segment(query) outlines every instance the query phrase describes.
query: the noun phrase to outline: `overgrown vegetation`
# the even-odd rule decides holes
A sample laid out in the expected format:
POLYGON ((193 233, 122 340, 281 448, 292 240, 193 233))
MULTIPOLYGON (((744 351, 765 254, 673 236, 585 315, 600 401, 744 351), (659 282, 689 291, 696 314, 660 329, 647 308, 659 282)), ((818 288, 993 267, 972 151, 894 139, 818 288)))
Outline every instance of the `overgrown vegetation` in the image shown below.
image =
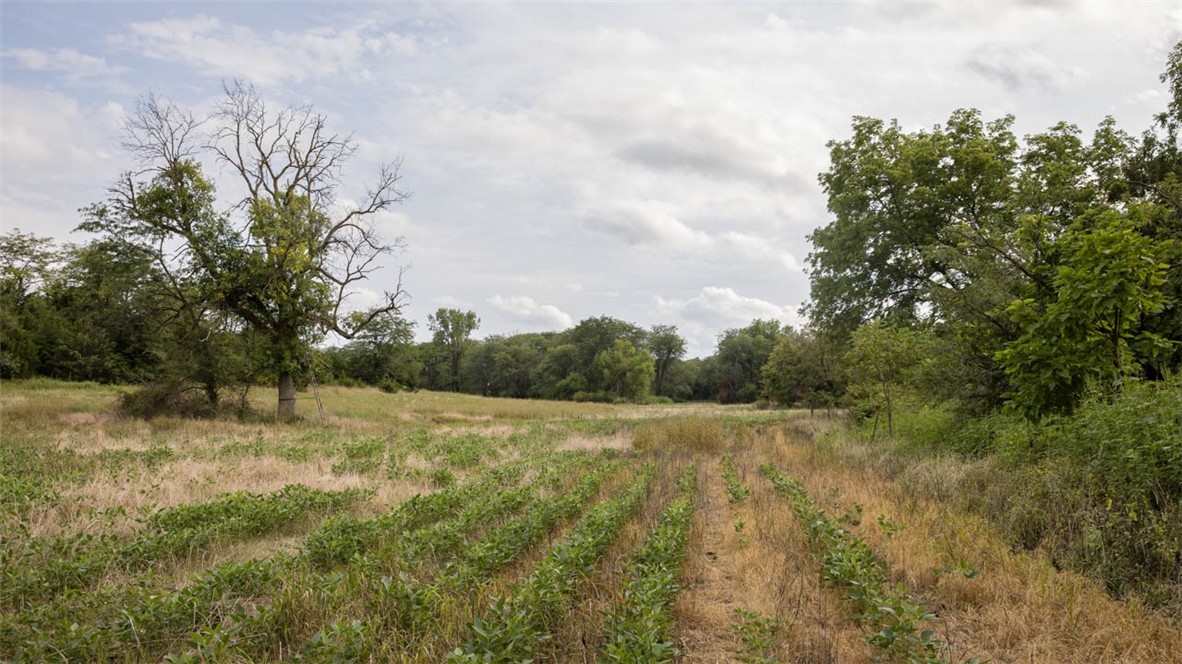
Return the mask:
MULTIPOLYGON (((825 357, 840 357, 844 398, 863 436, 905 456, 882 460, 894 473, 906 466, 909 485, 990 517, 1018 547, 1045 550, 1057 566, 1090 573, 1120 597, 1132 592, 1176 615, 1182 601, 1176 590, 1182 577, 1180 421, 1182 352, 1182 174, 1182 45, 1181 41, 1171 51, 1161 80, 1167 85, 1169 104, 1138 137, 1121 130, 1110 117, 1101 121, 1088 141, 1078 127, 1062 123, 1021 140, 1012 133, 1013 116, 986 121, 977 110, 955 110, 945 125, 917 131, 872 118, 854 118, 851 137, 829 143, 831 164, 821 178, 834 219, 813 233, 809 344, 785 344, 764 372, 770 395, 782 395, 794 382, 821 389, 825 357), (946 454, 966 458, 954 477, 935 479, 933 467, 960 467, 954 463, 914 458, 946 454)), ((786 397, 806 402, 811 391, 800 387, 786 397)))
MULTIPOLYGON (((791 503, 792 508, 801 525, 806 528, 809 543, 820 562, 822 578, 843 591, 844 596, 854 607, 860 620, 873 630, 868 641, 881 651, 885 661, 930 664, 942 664, 950 661, 943 656, 944 644, 927 625, 936 618, 919 602, 913 599, 901 584, 892 587, 888 584, 885 565, 864 542, 843 528, 840 519, 833 519, 817 506, 800 483, 769 465, 763 465, 760 470, 791 503)), ((980 659, 965 660, 965 664, 978 664, 980 659)))

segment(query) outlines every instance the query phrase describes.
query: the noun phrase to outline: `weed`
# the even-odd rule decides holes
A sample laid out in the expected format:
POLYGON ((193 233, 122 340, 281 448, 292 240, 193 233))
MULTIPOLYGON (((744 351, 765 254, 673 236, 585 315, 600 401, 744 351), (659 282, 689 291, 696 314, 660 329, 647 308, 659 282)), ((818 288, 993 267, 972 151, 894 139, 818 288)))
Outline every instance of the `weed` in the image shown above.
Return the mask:
POLYGON ((778 660, 774 656, 776 644, 776 636, 783 626, 779 618, 765 616, 757 612, 744 609, 740 607, 735 609, 737 623, 734 628, 743 645, 740 655, 740 661, 746 664, 778 664, 778 660))

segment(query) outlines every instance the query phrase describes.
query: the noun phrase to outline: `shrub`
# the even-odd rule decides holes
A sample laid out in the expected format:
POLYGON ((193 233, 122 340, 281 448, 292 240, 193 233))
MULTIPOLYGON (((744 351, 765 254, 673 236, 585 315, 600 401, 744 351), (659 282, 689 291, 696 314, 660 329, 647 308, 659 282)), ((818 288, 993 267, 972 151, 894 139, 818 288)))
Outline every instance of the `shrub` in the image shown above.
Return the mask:
POLYGON ((150 384, 122 395, 119 407, 122 413, 133 418, 150 419, 157 417, 207 418, 217 416, 218 404, 212 403, 197 385, 185 380, 150 384))

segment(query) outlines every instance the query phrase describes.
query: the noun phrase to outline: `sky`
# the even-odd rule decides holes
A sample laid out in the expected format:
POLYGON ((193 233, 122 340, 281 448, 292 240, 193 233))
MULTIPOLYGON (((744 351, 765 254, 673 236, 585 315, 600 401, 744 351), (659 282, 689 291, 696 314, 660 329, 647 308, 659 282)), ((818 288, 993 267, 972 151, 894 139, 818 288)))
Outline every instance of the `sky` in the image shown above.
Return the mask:
MULTIPOLYGON (((336 130, 352 133, 360 148, 346 168, 338 195, 342 203, 361 198, 382 164, 401 157, 406 202, 374 219, 379 232, 407 244, 351 301, 358 308, 375 302, 405 267, 406 315, 428 339, 427 316, 442 306, 475 311, 482 321, 476 336, 565 329, 587 317, 607 315, 641 325, 672 324, 689 340, 689 356, 709 355, 720 332, 764 317, 799 326, 807 291, 808 233, 831 220, 816 176, 828 167, 827 141, 847 138, 853 116, 895 118, 912 131, 943 123, 956 108, 979 108, 987 120, 1013 113, 1019 136, 1068 120, 1089 133, 1109 114, 1127 131, 1139 134, 1167 104, 1161 73, 1169 50, 1182 36, 1182 3, 1132 2, 450 3, 0 3, 0 227, 80 243, 78 209, 104 199, 106 188, 133 163, 121 147, 121 121, 149 92, 205 114, 231 79, 249 80, 274 104, 311 104, 336 130)), ((233 193, 228 173, 210 166, 228 207, 233 193)))

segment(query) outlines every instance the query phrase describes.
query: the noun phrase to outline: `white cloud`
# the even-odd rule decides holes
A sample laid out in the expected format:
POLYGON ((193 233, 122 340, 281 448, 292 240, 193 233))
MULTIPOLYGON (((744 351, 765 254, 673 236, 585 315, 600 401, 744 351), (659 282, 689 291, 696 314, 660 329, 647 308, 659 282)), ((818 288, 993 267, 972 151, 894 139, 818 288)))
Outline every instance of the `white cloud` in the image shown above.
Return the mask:
POLYGON ((676 324, 689 341, 691 355, 702 356, 712 353, 716 336, 726 329, 744 326, 755 319, 774 319, 784 324, 801 325, 802 320, 797 311, 798 306, 780 305, 755 297, 743 296, 730 287, 705 287, 696 295, 687 299, 666 298, 654 295, 656 312, 664 319, 676 324))
POLYGON ((488 298, 487 302, 500 312, 506 315, 513 321, 523 325, 530 329, 553 330, 562 330, 573 326, 573 318, 555 305, 547 304, 540 304, 530 297, 526 296, 503 296, 498 294, 488 298))
POLYGON ((673 214, 674 206, 657 201, 624 202, 585 214, 586 223, 592 228, 621 238, 630 244, 637 245, 657 244, 680 248, 706 248, 713 245, 713 241, 708 234, 691 228, 673 214))
POLYGON ((4 172, 0 186, 0 206, 3 210, 4 229, 18 227, 26 232, 63 237, 79 223, 78 209, 103 199, 108 186, 124 168, 125 161, 116 146, 118 141, 118 119, 122 117, 122 108, 116 104, 104 104, 93 107, 83 106, 69 96, 53 92, 31 90, 5 84, 0 90, 4 112, 0 116, 0 171, 4 172))
POLYGON ((695 296, 686 300, 668 299, 656 296, 655 301, 659 311, 678 314, 694 319, 708 319, 715 322, 725 322, 728 327, 745 324, 756 318, 773 319, 786 323, 799 322, 799 317, 796 313, 796 307, 779 305, 757 298, 739 295, 732 288, 712 287, 705 287, 695 296))
MULTIPOLYGON (((678 323, 700 352, 710 352, 717 332, 761 316, 795 321, 795 304, 808 296, 801 267, 810 231, 831 218, 815 175, 828 167, 827 140, 847 138, 852 114, 898 119, 907 128, 931 127, 960 107, 979 107, 987 119, 1015 113, 1017 135, 1040 131, 1062 119, 1089 128, 1110 112, 1126 130, 1137 134, 1166 103, 1157 78, 1182 26, 1175 3, 852 3, 564 5, 499 3, 335 5, 298 3, 277 14, 269 5, 136 6, 103 5, 100 21, 23 2, 5 8, 3 74, 6 85, 59 89, 64 95, 4 90, 4 224, 46 223, 65 230, 77 223, 76 208, 99 199, 119 166, 117 122, 103 110, 109 98, 130 107, 132 93, 98 99, 95 87, 63 78, 68 67, 100 73, 122 64, 135 71, 136 94, 151 90, 206 108, 222 77, 252 78, 271 98, 304 100, 330 116, 332 130, 353 132, 362 145, 342 180, 341 199, 360 199, 377 163, 404 153, 406 187, 415 197, 374 221, 385 237, 406 236, 410 250, 387 264, 414 264, 405 284, 418 304, 476 309, 486 334, 567 326, 580 316, 606 314, 643 324, 678 323), (109 49, 86 56, 70 51, 97 38, 109 49)), ((432 310, 413 308, 421 323, 432 310)))
POLYGON ((364 66, 367 56, 412 55, 416 47, 412 40, 402 35, 373 30, 365 26, 319 28, 295 32, 275 30, 265 34, 240 25, 224 23, 217 17, 201 15, 190 18, 175 18, 132 23, 126 33, 111 37, 112 44, 154 59, 176 62, 209 77, 226 78, 244 78, 260 85, 272 85, 287 82, 295 83, 341 75, 353 81, 369 79, 372 72, 364 66))
POLYGON ((789 272, 801 272, 803 267, 793 254, 771 243, 767 239, 740 232, 724 232, 719 237, 720 241, 728 247, 735 253, 750 260, 758 262, 771 262, 779 265, 789 272))
POLYGON ((73 83, 83 83, 92 82, 96 79, 113 78, 127 71, 126 67, 111 64, 102 58, 84 54, 69 48, 50 50, 45 50, 26 48, 12 48, 3 50, 3 56, 17 61, 21 67, 32 70, 57 74, 67 81, 73 83))

